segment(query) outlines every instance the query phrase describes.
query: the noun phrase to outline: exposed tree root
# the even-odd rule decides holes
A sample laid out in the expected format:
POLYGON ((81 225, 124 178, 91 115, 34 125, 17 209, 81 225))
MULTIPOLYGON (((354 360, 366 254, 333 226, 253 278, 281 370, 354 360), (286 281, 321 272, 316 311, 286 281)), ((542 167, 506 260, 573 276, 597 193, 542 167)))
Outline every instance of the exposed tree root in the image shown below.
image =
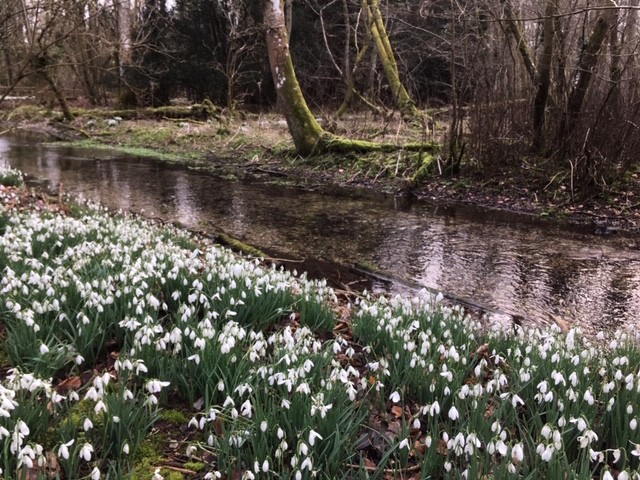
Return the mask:
POLYGON ((434 153, 440 150, 440 145, 434 142, 414 143, 410 143, 399 145, 388 143, 379 143, 363 140, 356 140, 324 133, 318 142, 316 147, 312 153, 314 155, 326 153, 340 153, 344 154, 351 153, 390 152, 404 151, 434 153))

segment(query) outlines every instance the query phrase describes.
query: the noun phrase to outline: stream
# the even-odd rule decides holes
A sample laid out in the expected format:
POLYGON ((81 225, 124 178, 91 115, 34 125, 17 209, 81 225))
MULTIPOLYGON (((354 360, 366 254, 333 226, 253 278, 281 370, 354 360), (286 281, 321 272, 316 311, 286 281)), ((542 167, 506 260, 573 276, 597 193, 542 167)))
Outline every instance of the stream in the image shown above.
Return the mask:
POLYGON ((447 296, 480 305, 510 320, 510 315, 523 316, 526 323, 549 324, 556 315, 571 325, 581 324, 587 330, 612 330, 621 326, 633 327, 640 317, 640 239, 625 235, 597 236, 588 229, 574 227, 531 217, 461 206, 439 206, 392 196, 350 191, 311 191, 274 183, 275 177, 246 181, 221 178, 154 160, 130 157, 112 151, 45 144, 23 135, 0 136, 0 165, 14 167, 39 180, 43 186, 53 192, 63 192, 99 202, 111 209, 136 212, 199 229, 221 230, 251 245, 295 259, 317 259, 327 264, 352 265, 357 262, 375 267, 390 277, 407 281, 377 282, 372 287, 377 290, 401 291, 417 285, 444 292, 447 296))

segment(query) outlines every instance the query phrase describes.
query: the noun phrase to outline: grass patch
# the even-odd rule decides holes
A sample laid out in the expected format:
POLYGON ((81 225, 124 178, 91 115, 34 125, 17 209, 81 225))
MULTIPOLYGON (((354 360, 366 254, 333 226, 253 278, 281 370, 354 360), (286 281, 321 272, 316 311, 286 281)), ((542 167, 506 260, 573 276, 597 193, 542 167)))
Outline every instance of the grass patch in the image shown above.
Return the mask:
POLYGON ((126 155, 156 159, 170 163, 190 163, 197 159, 196 156, 185 153, 181 154, 159 151, 159 150, 146 147, 116 145, 101 143, 93 139, 85 139, 71 142, 57 142, 56 145, 77 147, 118 152, 126 155))

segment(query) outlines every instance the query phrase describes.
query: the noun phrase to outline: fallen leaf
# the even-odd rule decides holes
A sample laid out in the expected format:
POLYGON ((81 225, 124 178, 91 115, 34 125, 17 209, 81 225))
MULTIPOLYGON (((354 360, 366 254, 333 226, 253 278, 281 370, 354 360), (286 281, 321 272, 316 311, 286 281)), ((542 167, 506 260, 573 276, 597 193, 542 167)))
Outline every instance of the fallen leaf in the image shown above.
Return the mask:
POLYGON ((82 384, 82 380, 80 376, 73 376, 69 377, 61 382, 56 386, 56 391, 61 395, 71 390, 77 390, 81 388, 82 384))
POLYGON ((401 406, 395 405, 392 407, 391 408, 391 412, 397 419, 402 418, 403 414, 403 410, 401 406))

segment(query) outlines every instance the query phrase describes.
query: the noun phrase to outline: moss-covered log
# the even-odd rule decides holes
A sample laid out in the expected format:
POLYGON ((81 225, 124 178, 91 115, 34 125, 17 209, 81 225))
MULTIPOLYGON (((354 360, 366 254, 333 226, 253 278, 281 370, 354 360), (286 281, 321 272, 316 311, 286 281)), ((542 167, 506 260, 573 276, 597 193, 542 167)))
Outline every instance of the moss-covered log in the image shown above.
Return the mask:
MULTIPOLYGON (((123 109, 107 110, 91 110, 91 115, 102 118, 108 118, 119 117, 125 120, 132 120, 155 119, 159 120, 166 119, 191 119, 203 121, 212 118, 218 120, 222 119, 220 108, 215 106, 210 101, 206 101, 201 104, 197 104, 189 106, 168 106, 152 108, 123 109)), ((87 111, 75 111, 78 116, 87 114, 87 111)))
POLYGON ((257 248, 232 237, 224 233, 218 233, 216 236, 216 240, 222 245, 230 248, 235 251, 240 253, 258 258, 269 258, 266 254, 257 248))

